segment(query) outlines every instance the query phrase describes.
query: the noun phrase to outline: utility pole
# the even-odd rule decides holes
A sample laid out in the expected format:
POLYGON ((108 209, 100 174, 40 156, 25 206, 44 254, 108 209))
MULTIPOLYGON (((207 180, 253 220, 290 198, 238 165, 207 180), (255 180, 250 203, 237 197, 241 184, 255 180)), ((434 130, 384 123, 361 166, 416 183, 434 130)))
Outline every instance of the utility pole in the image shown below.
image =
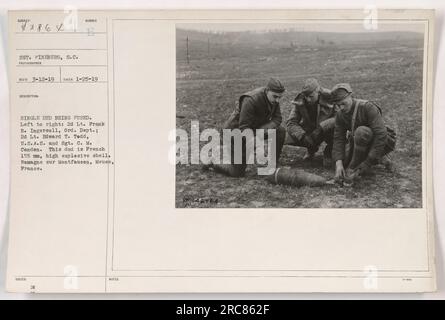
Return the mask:
POLYGON ((210 59, 210 40, 208 37, 208 46, 207 47, 208 59, 210 59))
POLYGON ((189 40, 187 35, 186 42, 186 56, 187 64, 189 64, 189 40))

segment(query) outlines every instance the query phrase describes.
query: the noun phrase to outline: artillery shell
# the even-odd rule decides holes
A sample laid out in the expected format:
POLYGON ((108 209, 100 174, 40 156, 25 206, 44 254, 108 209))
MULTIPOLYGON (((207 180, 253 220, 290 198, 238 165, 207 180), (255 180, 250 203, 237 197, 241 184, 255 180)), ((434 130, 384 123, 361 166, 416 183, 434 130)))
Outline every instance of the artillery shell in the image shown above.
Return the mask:
POLYGON ((324 178, 315 174, 309 173, 299 169, 282 168, 278 168, 273 174, 267 177, 268 181, 269 181, 275 184, 279 184, 295 186, 299 187, 304 186, 323 186, 327 184, 327 180, 324 178))

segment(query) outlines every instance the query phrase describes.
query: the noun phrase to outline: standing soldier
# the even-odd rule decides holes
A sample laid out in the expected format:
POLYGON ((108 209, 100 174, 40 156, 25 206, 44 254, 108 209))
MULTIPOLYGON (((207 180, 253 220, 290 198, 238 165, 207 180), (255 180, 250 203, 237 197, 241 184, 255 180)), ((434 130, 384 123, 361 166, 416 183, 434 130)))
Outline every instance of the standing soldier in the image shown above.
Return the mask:
POLYGON ((348 83, 335 85, 331 91, 332 102, 337 105, 340 109, 335 118, 335 126, 333 150, 333 159, 336 165, 335 180, 350 183, 359 178, 370 169, 371 165, 375 164, 380 161, 386 165, 390 165, 390 159, 385 155, 394 150, 396 139, 395 132, 384 124, 381 109, 376 103, 370 101, 358 99, 352 97, 352 89, 348 83))
POLYGON ((330 102, 330 94, 329 90, 321 87, 316 79, 310 78, 306 80, 301 92, 297 96, 293 102, 294 106, 287 121, 287 134, 285 144, 300 146, 308 148, 303 160, 312 160, 320 145, 324 140, 327 144, 324 151, 324 166, 332 166, 331 154, 332 150, 333 138, 335 119, 334 119, 336 110, 330 102))
MULTIPOLYGON (((279 102, 285 90, 281 82, 277 79, 271 78, 265 87, 261 87, 248 92, 241 95, 236 108, 224 125, 222 129, 238 129, 242 132, 245 130, 252 130, 254 136, 257 129, 264 129, 266 134, 270 130, 275 130, 276 138, 275 144, 276 148, 276 161, 278 161, 284 141, 286 132, 284 128, 280 125, 282 121, 282 117, 279 102)), ((242 146, 242 163, 236 164, 234 160, 234 138, 232 137, 231 141, 232 149, 231 164, 215 164, 203 165, 205 170, 212 167, 214 170, 233 177, 239 177, 244 176, 247 164, 246 162, 248 155, 246 151, 246 141, 243 137, 242 146)))

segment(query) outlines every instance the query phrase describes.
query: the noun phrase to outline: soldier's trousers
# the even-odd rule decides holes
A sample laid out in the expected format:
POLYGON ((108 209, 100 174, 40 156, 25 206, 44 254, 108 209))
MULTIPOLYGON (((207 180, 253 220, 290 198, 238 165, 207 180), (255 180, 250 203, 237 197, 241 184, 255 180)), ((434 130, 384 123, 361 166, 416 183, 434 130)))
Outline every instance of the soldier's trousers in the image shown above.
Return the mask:
POLYGON ((310 132, 307 132, 299 139, 287 134, 284 144, 297 146, 304 147, 308 148, 308 152, 315 153, 318 149, 319 146, 323 141, 327 143, 324 153, 327 157, 331 157, 332 152, 334 132, 335 122, 335 118, 330 118, 321 122, 318 129, 321 129, 321 131, 314 130, 310 132), (315 149, 310 148, 306 143, 304 139, 306 135, 310 135, 315 145, 315 149))
MULTIPOLYGON (((234 177, 240 177, 244 176, 246 170, 247 164, 247 160, 250 155, 246 152, 246 141, 244 138, 242 141, 242 160, 240 164, 235 163, 235 156, 234 152, 235 148, 234 143, 234 139, 232 136, 231 143, 231 164, 214 164, 213 167, 215 171, 234 177)), ((284 142, 286 134, 286 130, 280 126, 276 129, 276 160, 278 164, 278 162, 284 142)))
MULTIPOLYGON (((353 169, 355 168, 366 159, 372 146, 373 142, 373 132, 369 127, 365 126, 360 126, 355 130, 353 139, 351 136, 345 148, 345 157, 344 166, 353 169)), ((385 146, 384 151, 382 156, 387 154, 391 152, 395 145, 391 145, 391 142, 388 136, 385 142, 385 146)))

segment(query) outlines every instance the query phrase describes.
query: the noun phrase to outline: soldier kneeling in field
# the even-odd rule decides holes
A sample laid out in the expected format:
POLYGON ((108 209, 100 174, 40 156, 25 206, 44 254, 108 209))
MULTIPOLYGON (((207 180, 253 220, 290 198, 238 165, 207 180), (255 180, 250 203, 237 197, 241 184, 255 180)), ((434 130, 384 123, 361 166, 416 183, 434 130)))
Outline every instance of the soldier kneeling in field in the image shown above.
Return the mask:
POLYGON ((355 180, 359 179, 364 173, 368 172, 371 166, 379 161, 387 166, 391 165, 390 158, 386 155, 395 149, 396 137, 395 132, 384 124, 381 108, 375 103, 370 101, 358 99, 352 97, 352 89, 348 83, 335 85, 331 91, 331 101, 340 109, 337 113, 335 119, 335 124, 333 148, 332 155, 336 165, 335 176, 335 181, 351 183, 355 180))
POLYGON ((332 166, 332 160, 331 160, 336 110, 330 102, 330 90, 321 87, 316 79, 311 78, 306 80, 301 92, 296 97, 292 104, 294 105, 287 121, 287 134, 285 144, 298 146, 308 148, 303 160, 312 160, 320 145, 324 140, 327 144, 324 150, 324 166, 332 166))
MULTIPOLYGON (((269 131, 274 129, 276 138, 275 143, 276 159, 277 163, 280 156, 286 133, 285 129, 281 126, 282 118, 279 102, 285 90, 281 82, 277 79, 271 78, 265 87, 261 87, 248 92, 241 95, 235 109, 229 118, 224 124, 223 129, 238 129, 242 132, 245 130, 252 130, 254 136, 257 134, 257 129, 265 129, 266 138, 269 131)), ((227 143, 231 144, 231 164, 207 164, 203 166, 204 171, 211 168, 218 172, 234 177, 239 177, 244 176, 247 164, 246 161, 249 156, 246 151, 246 141, 243 137, 242 144, 242 159, 241 163, 236 163, 234 152, 234 137, 227 143)))

